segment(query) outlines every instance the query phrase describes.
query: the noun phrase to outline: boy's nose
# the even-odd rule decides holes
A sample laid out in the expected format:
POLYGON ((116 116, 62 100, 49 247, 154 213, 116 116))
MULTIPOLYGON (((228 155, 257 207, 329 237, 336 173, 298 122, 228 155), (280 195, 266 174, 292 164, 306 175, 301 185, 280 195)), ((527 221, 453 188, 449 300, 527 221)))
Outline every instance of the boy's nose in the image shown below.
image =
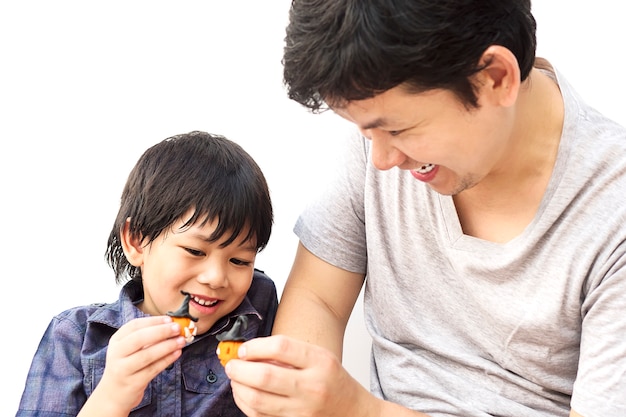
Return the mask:
POLYGON ((206 268, 198 275, 197 280, 201 283, 207 285, 212 288, 222 288, 228 286, 228 281, 225 272, 223 268, 213 265, 206 268))

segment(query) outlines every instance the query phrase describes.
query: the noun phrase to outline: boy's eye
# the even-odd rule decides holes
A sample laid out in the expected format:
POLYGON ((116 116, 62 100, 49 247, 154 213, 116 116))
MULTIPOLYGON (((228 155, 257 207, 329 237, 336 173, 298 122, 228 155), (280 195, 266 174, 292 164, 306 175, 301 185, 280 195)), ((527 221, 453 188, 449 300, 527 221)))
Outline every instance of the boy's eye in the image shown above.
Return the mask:
POLYGON ((247 266, 251 265, 251 262, 235 258, 231 258, 230 260, 233 264, 241 266, 247 266))
POLYGON ((190 248, 185 248, 185 250, 189 253, 194 256, 204 256, 204 252, 190 248))

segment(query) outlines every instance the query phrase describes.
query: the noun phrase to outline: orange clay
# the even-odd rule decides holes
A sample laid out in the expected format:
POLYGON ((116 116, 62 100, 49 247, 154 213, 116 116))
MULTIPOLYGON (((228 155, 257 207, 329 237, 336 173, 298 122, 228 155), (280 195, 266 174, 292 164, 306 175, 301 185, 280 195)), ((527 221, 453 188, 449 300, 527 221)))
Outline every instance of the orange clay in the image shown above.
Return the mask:
POLYGON ((219 342, 216 353, 221 362, 222 366, 226 366, 226 363, 230 360, 238 357, 238 350, 240 345, 244 343, 242 341, 225 340, 219 342))
POLYGON ((189 318, 183 317, 172 317, 172 321, 179 324, 180 328, 180 335, 184 337, 185 333, 184 329, 189 326, 189 325, 191 321, 189 318))
POLYGON ((172 321, 179 324, 180 328, 180 335, 184 337, 189 343, 196 334, 196 329, 195 324, 190 318, 184 317, 178 317, 172 316, 172 321))

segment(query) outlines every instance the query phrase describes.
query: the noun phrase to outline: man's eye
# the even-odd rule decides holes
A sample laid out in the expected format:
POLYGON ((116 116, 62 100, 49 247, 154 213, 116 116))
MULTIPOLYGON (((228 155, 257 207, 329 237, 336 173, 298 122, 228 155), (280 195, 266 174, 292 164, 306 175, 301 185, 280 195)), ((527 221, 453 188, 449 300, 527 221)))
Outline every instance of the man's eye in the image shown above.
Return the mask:
POLYGON ((190 248, 185 248, 185 250, 189 253, 194 256, 203 256, 204 254, 204 252, 190 248))
POLYGON ((403 132, 400 130, 393 130, 389 131, 389 133, 391 136, 397 136, 401 133, 403 132))
POLYGON ((235 258, 231 258, 231 263, 241 266, 247 266, 251 265, 251 262, 242 260, 235 258))

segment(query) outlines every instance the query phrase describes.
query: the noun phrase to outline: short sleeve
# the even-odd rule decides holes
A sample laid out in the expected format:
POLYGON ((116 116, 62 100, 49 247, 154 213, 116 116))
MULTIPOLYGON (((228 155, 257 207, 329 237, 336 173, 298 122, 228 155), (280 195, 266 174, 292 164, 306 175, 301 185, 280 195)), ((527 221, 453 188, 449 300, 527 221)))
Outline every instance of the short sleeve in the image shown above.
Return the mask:
POLYGON ((306 207, 298 219, 294 228, 295 233, 306 248, 318 257, 333 265, 352 272, 365 273, 367 260, 365 228, 364 193, 367 170, 368 143, 362 135, 356 133, 346 140, 343 156, 336 168, 336 174, 324 191, 306 207))

